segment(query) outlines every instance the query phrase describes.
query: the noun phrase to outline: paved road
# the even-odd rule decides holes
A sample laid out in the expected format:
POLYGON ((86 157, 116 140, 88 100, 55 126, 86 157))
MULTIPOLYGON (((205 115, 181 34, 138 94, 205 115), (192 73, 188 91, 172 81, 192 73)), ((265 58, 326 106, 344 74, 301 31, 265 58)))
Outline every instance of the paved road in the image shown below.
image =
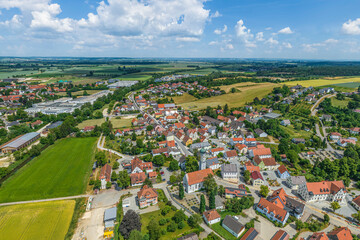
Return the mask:
POLYGON ((39 200, 21 201, 17 202, 1 203, 0 206, 18 205, 19 204, 37 203, 42 202, 55 201, 62 200, 66 200, 80 198, 86 198, 91 196, 93 195, 75 195, 77 196, 72 196, 56 198, 44 199, 39 200))

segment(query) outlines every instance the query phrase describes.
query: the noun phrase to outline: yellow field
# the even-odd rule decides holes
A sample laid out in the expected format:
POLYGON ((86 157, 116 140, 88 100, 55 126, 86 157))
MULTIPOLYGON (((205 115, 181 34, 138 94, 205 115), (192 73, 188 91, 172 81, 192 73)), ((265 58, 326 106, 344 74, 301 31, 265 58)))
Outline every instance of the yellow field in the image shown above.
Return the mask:
POLYGON ((27 240, 38 239, 36 240, 45 239, 60 240, 64 239, 69 227, 73 213, 75 204, 75 200, 68 200, 64 201, 57 201, 37 203, 33 203, 18 205, 0 207, 0 239, 13 240, 27 240))
POLYGON ((360 82, 360 77, 346 77, 342 78, 329 78, 310 80, 298 81, 294 81, 284 82, 285 84, 290 86, 301 85, 305 87, 313 86, 314 87, 323 86, 328 85, 345 83, 352 82, 360 82))
POLYGON ((176 104, 178 105, 180 104, 189 102, 194 101, 197 99, 191 95, 187 93, 185 93, 181 96, 172 97, 176 104))
POLYGON ((280 84, 268 83, 255 83, 248 82, 244 83, 240 83, 226 86, 222 86, 221 89, 227 92, 234 87, 241 91, 240 92, 232 93, 228 93, 223 95, 207 98, 197 100, 191 96, 189 99, 181 98, 182 103, 178 104, 186 109, 197 110, 206 108, 207 106, 214 107, 227 104, 231 107, 235 107, 244 106, 247 102, 251 102, 255 97, 262 98, 271 92, 274 87, 280 86, 280 84))

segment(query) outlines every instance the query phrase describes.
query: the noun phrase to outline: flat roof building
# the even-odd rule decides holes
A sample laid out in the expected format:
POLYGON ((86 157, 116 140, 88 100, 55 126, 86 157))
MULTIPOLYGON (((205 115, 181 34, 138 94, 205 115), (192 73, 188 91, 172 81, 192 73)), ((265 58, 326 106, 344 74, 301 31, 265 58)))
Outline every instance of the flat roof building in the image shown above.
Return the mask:
POLYGON ((0 146, 1 151, 4 153, 11 153, 23 148, 27 146, 33 142, 40 138, 40 133, 35 132, 31 132, 18 137, 13 139, 10 141, 0 146))

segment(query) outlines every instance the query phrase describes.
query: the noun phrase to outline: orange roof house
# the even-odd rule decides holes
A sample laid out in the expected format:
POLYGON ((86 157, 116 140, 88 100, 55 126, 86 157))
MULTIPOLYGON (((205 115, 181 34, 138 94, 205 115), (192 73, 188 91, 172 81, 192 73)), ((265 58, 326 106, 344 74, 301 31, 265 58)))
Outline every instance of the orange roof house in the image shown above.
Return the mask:
POLYGON ((329 233, 328 234, 329 239, 334 240, 352 240, 353 238, 350 230, 346 227, 341 227, 337 229, 336 229, 329 233))
POLYGON ((208 169, 205 169, 193 172, 188 173, 184 175, 183 181, 185 189, 188 193, 194 192, 201 189, 203 186, 203 184, 204 178, 208 176, 209 174, 214 175, 214 174, 211 168, 206 168, 208 169))

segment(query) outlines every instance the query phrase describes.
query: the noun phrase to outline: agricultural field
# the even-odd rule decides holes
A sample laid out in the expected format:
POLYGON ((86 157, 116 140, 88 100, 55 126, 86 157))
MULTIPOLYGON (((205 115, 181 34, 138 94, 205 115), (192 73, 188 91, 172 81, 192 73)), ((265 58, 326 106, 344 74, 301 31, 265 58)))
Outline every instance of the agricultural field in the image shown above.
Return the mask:
POLYGON ((102 118, 100 119, 94 119, 86 120, 82 122, 78 125, 76 126, 80 129, 82 129, 87 126, 93 126, 97 125, 99 126, 106 121, 104 120, 106 119, 102 118))
POLYGON ((349 82, 347 83, 335 84, 332 86, 336 86, 344 88, 358 88, 360 86, 360 82, 349 82))
POLYGON ((290 135, 290 139, 295 138, 303 138, 307 139, 311 138, 312 132, 313 131, 308 132, 303 130, 295 130, 293 126, 291 125, 289 126, 280 126, 280 128, 281 128, 290 135))
POLYGON ((247 102, 251 102, 255 97, 262 98, 271 92, 273 88, 279 86, 279 84, 269 83, 260 83, 256 84, 248 83, 241 83, 237 84, 219 87, 227 92, 233 87, 237 88, 240 92, 232 93, 228 93, 223 95, 206 98, 195 100, 193 98, 189 98, 189 100, 183 99, 183 103, 179 104, 186 109, 195 110, 204 109, 208 106, 212 107, 216 107, 219 105, 223 105, 227 104, 231 107, 238 107, 246 105, 247 102))
POLYGON ((343 108, 347 107, 350 100, 350 98, 345 98, 345 100, 339 100, 334 97, 332 97, 331 100, 332 105, 335 107, 339 107, 343 108))
MULTIPOLYGON (((74 96, 83 96, 84 91, 76 91, 78 92, 73 92, 71 93, 73 97, 74 96)), ((90 95, 94 94, 101 91, 102 90, 86 90, 86 92, 90 95)), ((58 92, 60 93, 56 93, 56 95, 63 96, 67 96, 67 93, 65 92, 58 92)))
POLYGON ((175 101, 176 104, 188 103, 187 102, 195 101, 198 99, 193 96, 187 93, 185 93, 181 96, 176 96, 171 98, 175 101))
POLYGON ((129 128, 133 125, 131 125, 132 118, 127 118, 123 117, 120 119, 113 118, 110 120, 113 126, 113 128, 118 129, 129 128))
POLYGON ((8 202, 32 200, 61 197, 79 195, 85 192, 88 180, 90 176, 93 159, 96 138, 67 138, 58 141, 53 145, 44 150, 41 154, 26 165, 5 181, 0 189, 0 202, 8 202))
POLYGON ((64 239, 70 224, 74 210, 75 202, 74 200, 67 200, 65 201, 56 201, 16 205, 0 207, 0 239, 5 239, 9 240, 14 239, 28 240, 37 239, 47 239, 60 240, 64 239))
POLYGON ((305 87, 313 86, 314 87, 324 86, 331 85, 342 85, 347 83, 351 83, 353 85, 356 83, 360 83, 360 77, 349 77, 345 78, 338 78, 318 79, 311 80, 297 81, 292 81, 284 82, 286 85, 291 86, 301 85, 305 87))

